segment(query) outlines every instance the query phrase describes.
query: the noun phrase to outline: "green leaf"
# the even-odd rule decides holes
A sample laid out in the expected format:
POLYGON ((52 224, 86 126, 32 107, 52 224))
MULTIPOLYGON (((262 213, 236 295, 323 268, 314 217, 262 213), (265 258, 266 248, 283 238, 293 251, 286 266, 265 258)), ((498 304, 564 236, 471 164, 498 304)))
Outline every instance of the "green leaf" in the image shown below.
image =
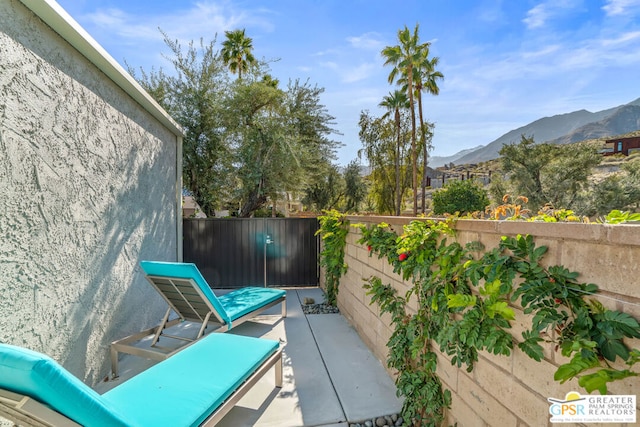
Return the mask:
POLYGON ((579 379, 578 383, 582 388, 583 386, 588 393, 598 390, 603 395, 607 394, 608 390, 607 387, 607 383, 633 376, 638 376, 637 373, 627 370, 620 371, 608 369, 602 369, 594 373, 585 375, 584 375, 579 379))
POLYGON ((539 362, 544 358, 543 347, 538 343, 544 341, 536 332, 532 331, 524 331, 522 334, 524 341, 518 344, 518 347, 526 354, 531 358, 539 362))
POLYGON ((500 315, 503 318, 507 320, 515 320, 515 313, 513 309, 508 306, 507 302, 502 301, 498 301, 486 307, 486 311, 488 316, 493 319, 496 315, 500 315))
POLYGON ((604 358, 610 361, 615 361, 617 356, 621 357, 623 360, 627 360, 629 356, 629 351, 627 347, 620 340, 608 339, 604 337, 599 337, 602 338, 598 340, 599 348, 601 353, 604 358))
POLYGON ((498 296, 500 291, 501 283, 500 279, 497 279, 490 283, 486 283, 484 287, 479 289, 481 290, 480 291, 481 295, 490 296, 498 296))
POLYGON ((640 325, 637 320, 628 314, 622 312, 609 310, 604 312, 604 319, 607 323, 607 327, 614 331, 618 331, 627 337, 634 338, 640 338, 640 325))
POLYGON ((554 380, 559 381, 563 383, 573 378, 585 370, 599 366, 599 362, 597 357, 582 358, 584 357, 579 353, 572 358, 570 362, 559 366, 554 375, 554 380))
POLYGON ((543 256, 548 250, 549 249, 545 246, 541 246, 537 248, 531 253, 531 254, 530 258, 531 262, 538 262, 539 259, 543 257, 543 256))
POLYGON ((476 305, 477 300, 476 296, 471 295, 457 294, 453 294, 451 295, 447 295, 447 307, 452 308, 471 307, 476 305))

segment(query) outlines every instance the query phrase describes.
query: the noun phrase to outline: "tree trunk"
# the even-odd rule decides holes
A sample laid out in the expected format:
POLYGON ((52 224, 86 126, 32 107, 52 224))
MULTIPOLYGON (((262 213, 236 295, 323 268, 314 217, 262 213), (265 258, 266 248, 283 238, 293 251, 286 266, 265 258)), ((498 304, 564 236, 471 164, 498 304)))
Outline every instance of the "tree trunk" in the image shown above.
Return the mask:
POLYGON ((402 199, 400 185, 400 153, 401 133, 401 129, 400 114, 397 108, 395 114, 395 118, 397 129, 397 143, 396 148, 395 171, 395 184, 396 194, 395 215, 400 217, 401 211, 402 199))
POLYGON ((272 210, 271 217, 274 218, 278 215, 276 215, 277 205, 277 195, 275 194, 273 194, 271 198, 272 200, 272 210))
POLYGON ((413 200, 413 215, 417 217, 417 160, 416 137, 416 126, 414 102, 413 91, 413 84, 412 80, 413 68, 410 63, 407 70, 408 80, 409 102, 411 111, 412 131, 411 151, 412 163, 412 178, 413 200))
POLYGON ((421 135, 421 139, 423 151, 423 173, 421 185, 421 189, 422 193, 421 198, 421 212, 424 214, 426 211, 426 202, 425 198, 427 178, 428 151, 426 141, 423 114, 422 100, 421 93, 422 92, 418 92, 418 106, 419 116, 421 135))
POLYGON ((248 218, 256 210, 261 207, 266 203, 267 199, 266 195, 262 194, 262 179, 261 183, 254 188, 250 193, 247 199, 242 206, 238 216, 242 218, 248 218))

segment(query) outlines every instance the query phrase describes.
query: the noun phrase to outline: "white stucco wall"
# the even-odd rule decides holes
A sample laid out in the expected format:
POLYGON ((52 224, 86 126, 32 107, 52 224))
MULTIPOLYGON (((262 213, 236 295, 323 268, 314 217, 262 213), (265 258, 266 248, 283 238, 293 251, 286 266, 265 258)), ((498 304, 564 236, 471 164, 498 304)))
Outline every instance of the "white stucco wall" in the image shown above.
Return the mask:
POLYGON ((18 0, 0 0, 0 341, 30 348, 50 355, 91 386, 108 374, 108 348, 111 341, 157 323, 167 307, 140 274, 138 263, 141 259, 176 260, 179 256, 178 213, 180 135, 165 126, 18 0))

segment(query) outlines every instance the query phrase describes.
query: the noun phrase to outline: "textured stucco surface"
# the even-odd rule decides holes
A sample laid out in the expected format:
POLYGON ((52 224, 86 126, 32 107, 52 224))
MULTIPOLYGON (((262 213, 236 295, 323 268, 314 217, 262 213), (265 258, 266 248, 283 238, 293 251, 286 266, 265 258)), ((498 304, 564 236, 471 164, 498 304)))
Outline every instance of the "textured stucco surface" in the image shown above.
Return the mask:
POLYGON ((108 374, 108 345, 113 340, 157 323, 166 307, 142 276, 138 266, 140 259, 175 260, 179 241, 176 235, 176 136, 156 121, 124 92, 20 3, 13 0, 0 0, 0 341, 23 346, 49 354, 86 383, 93 384, 108 374))

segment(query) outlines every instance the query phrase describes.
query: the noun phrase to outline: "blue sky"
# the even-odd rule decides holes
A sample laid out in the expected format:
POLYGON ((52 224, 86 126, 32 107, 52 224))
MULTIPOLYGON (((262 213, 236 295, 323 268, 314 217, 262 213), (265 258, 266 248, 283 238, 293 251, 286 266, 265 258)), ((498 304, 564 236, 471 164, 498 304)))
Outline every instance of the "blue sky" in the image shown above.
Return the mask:
POLYGON ((397 44, 397 32, 406 25, 411 29, 419 23, 421 40, 431 42, 431 55, 440 57, 439 69, 444 75, 439 96, 426 96, 424 100, 425 117, 436 124, 432 155, 443 156, 493 141, 505 133, 539 118, 584 109, 596 111, 627 103, 640 97, 640 0, 429 0, 400 0, 396 2, 373 0, 197 0, 58 0, 60 5, 121 64, 125 62, 134 67, 172 69, 162 55, 168 53, 158 28, 187 45, 190 40, 224 40, 224 31, 243 28, 253 40, 255 56, 274 61, 270 65, 273 75, 283 82, 297 78, 325 88, 321 101, 336 119, 335 127, 343 134, 332 137, 345 145, 338 151, 339 163, 344 164, 355 158, 361 144, 358 138, 358 121, 361 110, 382 114, 377 104, 394 88, 386 82, 390 69, 384 66, 380 52, 385 46, 397 44))

